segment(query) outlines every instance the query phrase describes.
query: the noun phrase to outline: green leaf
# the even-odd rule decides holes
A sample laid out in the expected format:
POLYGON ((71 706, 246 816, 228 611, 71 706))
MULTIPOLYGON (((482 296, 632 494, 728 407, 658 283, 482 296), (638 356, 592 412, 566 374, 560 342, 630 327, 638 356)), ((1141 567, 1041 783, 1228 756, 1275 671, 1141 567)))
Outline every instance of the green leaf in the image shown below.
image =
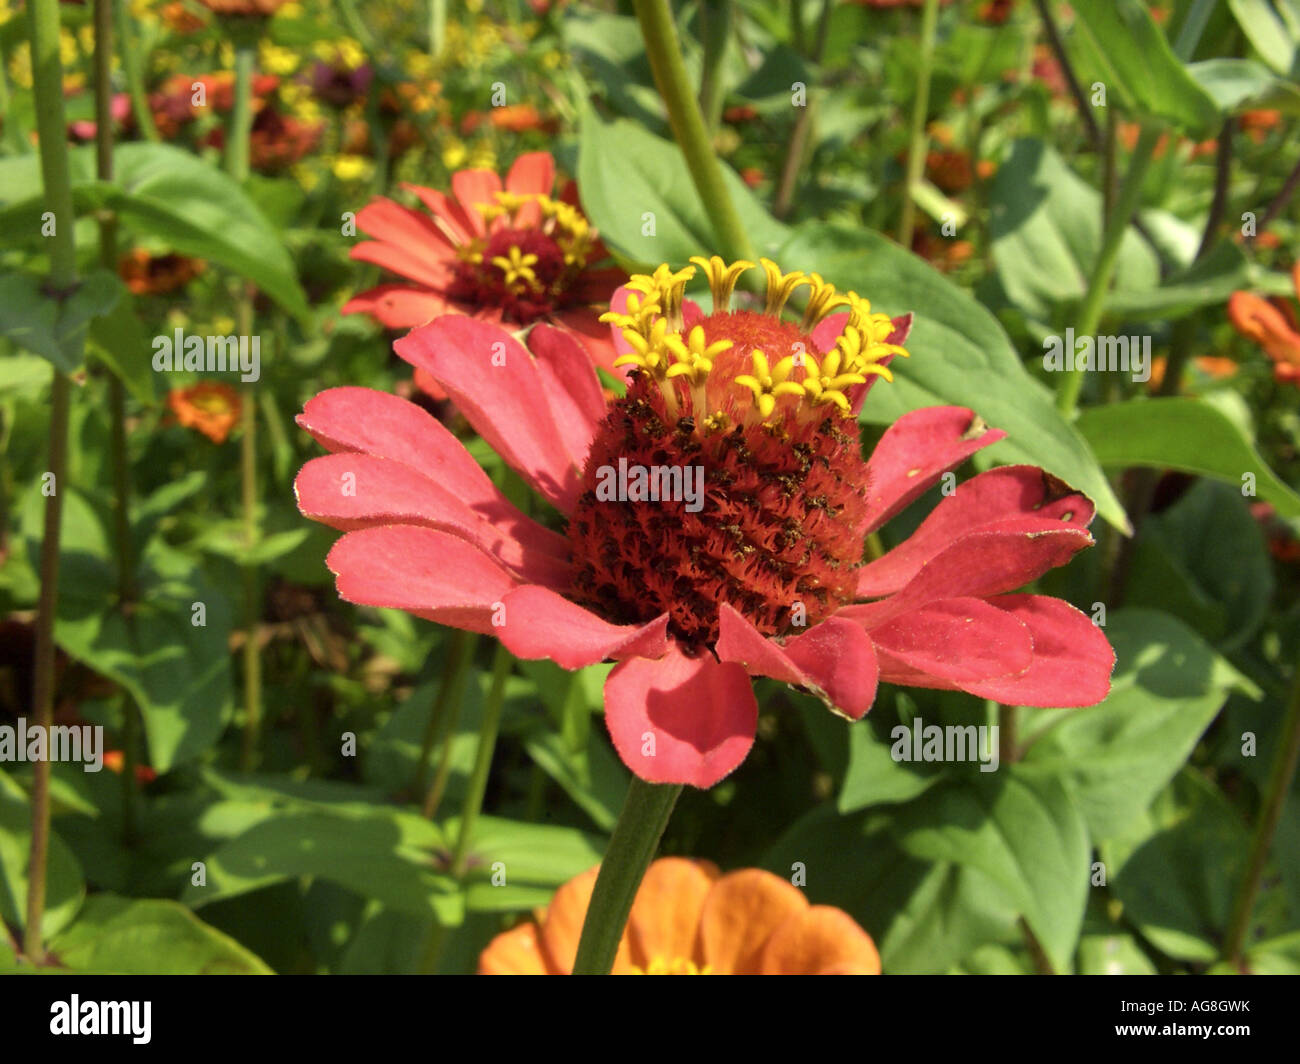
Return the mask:
MULTIPOLYGON (((589 108, 583 113, 578 169, 578 179, 583 208, 607 245, 634 266, 652 268, 661 263, 683 266, 693 255, 710 255, 719 247, 679 148, 624 119, 606 123, 589 108)), ((733 202, 758 253, 769 254, 785 241, 789 230, 767 214, 738 176, 725 165, 721 168, 733 202)))
POLYGON ((49 947, 59 966, 78 972, 106 974, 196 975, 204 974, 275 974, 256 956, 233 939, 197 918, 191 911, 175 901, 155 899, 132 899, 101 893, 88 899, 75 922, 51 941, 49 947))
MULTIPOLYGON (((32 812, 27 796, 19 785, 5 774, 0 773, 0 920, 14 928, 25 928, 32 812)), ((46 904, 41 926, 44 937, 52 935, 68 924, 81 908, 85 895, 85 885, 81 869, 76 859, 55 831, 51 829, 46 868, 46 904)))
POLYGON ((1238 427, 1224 414, 1201 399, 1172 397, 1149 399, 1142 398, 1083 410, 1077 422, 1078 429, 1088 441, 1100 464, 1107 467, 1147 466, 1205 475, 1238 486, 1245 496, 1255 492, 1273 504, 1280 515, 1290 518, 1300 516, 1300 495, 1279 480, 1238 427))
POLYGON ((870 725, 864 723, 848 729, 849 743, 848 766, 838 800, 840 813, 848 813, 874 805, 891 804, 909 801, 927 790, 942 778, 942 773, 918 771, 909 765, 894 760, 891 754, 891 740, 882 738, 870 725))
POLYGON ((108 312, 91 320, 89 334, 90 350, 116 375, 139 402, 151 406, 155 400, 155 375, 151 364, 152 345, 136 312, 130 294, 125 294, 108 312))
MULTIPOLYGON (((295 265, 278 232, 236 182, 218 168, 177 147, 163 144, 125 143, 114 149, 114 181, 95 180, 93 147, 71 149, 69 153, 75 207, 79 214, 105 209, 116 211, 122 226, 139 235, 155 237, 181 253, 218 264, 251 281, 293 315, 306 319, 308 312, 305 296, 298 282, 295 265)), ((44 200, 40 195, 14 201, 6 190, 39 187, 38 161, 33 154, 0 161, 0 211, 0 225, 6 232, 25 233, 33 240, 39 233, 44 200)))
POLYGON ((1025 764, 1048 770, 1067 781, 1093 838, 1105 839, 1128 827, 1178 771, 1233 689, 1255 694, 1255 686, 1180 621, 1163 613, 1142 609, 1125 609, 1113 612, 1105 631, 1116 651, 1117 664, 1110 695, 1098 706, 1062 711, 1048 717, 1026 741, 1025 764))
MULTIPOLYGON (((1101 248, 1101 195, 1071 170, 1055 150, 1041 140, 1027 138, 1016 141, 997 172, 991 191, 990 218, 991 250, 999 281, 1011 302, 1033 319, 1046 323, 1061 322, 1063 313, 1083 300, 1090 275, 1101 248)), ((1131 226, 1125 233, 1116 270, 1115 290, 1150 290, 1159 286, 1159 259, 1131 226)))
POLYGON ((1260 942, 1250 947, 1245 957, 1245 967, 1251 974, 1262 975, 1293 975, 1300 974, 1300 931, 1260 942))
POLYGON ((1059 778, 1029 766, 1011 765, 996 774, 969 773, 958 780, 938 786, 897 812, 892 830, 902 850, 920 859, 972 866, 1001 887, 1008 902, 1025 918, 1057 972, 1069 972, 1081 928, 1089 885, 1090 847, 1086 824, 1059 778))
POLYGON ((1234 243, 1223 241, 1189 267, 1172 274, 1156 287, 1141 289, 1118 285, 1108 296, 1106 305, 1108 313, 1139 319, 1174 320, 1204 306, 1222 306, 1234 292, 1249 285, 1249 265, 1241 249, 1234 243))
POLYGON ((378 809, 365 813, 354 813, 288 810, 259 823, 212 853, 206 860, 206 885, 187 885, 181 900, 196 908, 290 878, 318 876, 404 912, 457 922, 461 910, 455 882, 438 871, 444 836, 434 825, 416 815, 393 809, 378 809))
POLYGON ((1188 133, 1216 132, 1221 115, 1213 98, 1190 75, 1143 4, 1135 0, 1077 0, 1071 4, 1077 18, 1067 42, 1085 89, 1098 80, 1105 85, 1108 106, 1117 106, 1140 119, 1161 119, 1188 133))
POLYGON ((1251 44, 1269 66, 1281 75, 1294 75, 1300 72, 1300 14, 1294 5, 1284 0, 1280 3, 1272 3, 1268 0, 1229 0, 1229 8, 1251 44))
POLYGON ((928 265, 875 232, 821 223, 799 228, 776 258, 784 269, 814 270, 841 288, 857 291, 877 309, 896 315, 912 311, 916 316, 907 345, 912 357, 894 361, 895 382, 874 386, 862 413, 863 420, 887 424, 909 411, 927 406, 955 404, 972 408, 990 424, 1007 432, 1008 438, 984 452, 992 462, 1037 464, 1093 498, 1101 515, 1117 527, 1128 527, 1124 512, 1081 435, 1061 418, 1047 389, 1028 375, 998 322, 986 309, 928 265))
POLYGON ((1123 903, 1125 919, 1159 950, 1176 959, 1211 964, 1219 954, 1218 935, 1227 922, 1233 896, 1246 862, 1250 836, 1238 813, 1214 785, 1194 771, 1186 768, 1128 833, 1100 847, 1111 892, 1123 903))
POLYGON ((1294 82, 1273 74, 1263 65, 1253 60, 1236 58, 1221 58, 1190 64, 1188 70, 1197 81, 1215 100, 1224 113, 1231 115, 1258 108, 1275 108, 1294 114, 1300 111, 1300 90, 1294 82))
POLYGON ((87 332, 92 320, 113 310, 127 290, 118 278, 104 270, 97 270, 85 276, 68 299, 59 300, 46 293, 42 280, 30 274, 13 273, 0 277, 0 336, 6 336, 20 347, 46 358, 64 373, 71 374, 79 370, 83 361, 87 332))

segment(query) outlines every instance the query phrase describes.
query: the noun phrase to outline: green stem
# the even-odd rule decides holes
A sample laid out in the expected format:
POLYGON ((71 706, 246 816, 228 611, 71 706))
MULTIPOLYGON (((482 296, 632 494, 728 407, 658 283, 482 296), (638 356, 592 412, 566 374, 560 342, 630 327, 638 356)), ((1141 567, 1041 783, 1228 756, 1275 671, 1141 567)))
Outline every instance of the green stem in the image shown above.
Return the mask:
MULTIPOLYGON (((1143 180, 1159 136, 1159 130, 1144 125, 1130 163, 1129 168, 1106 225, 1103 243, 1089 280, 1088 288, 1080 308, 1076 331, 1078 336, 1092 336, 1100 323, 1106 297, 1118 259, 1124 235, 1140 202, 1143 180)), ((1070 365, 1064 376, 1057 397, 1057 406, 1068 418, 1075 410, 1083 381, 1083 370, 1070 365)))
POLYGON ((732 201, 695 95, 688 78, 667 0, 633 0, 656 86, 664 102, 675 138, 683 153, 694 184, 711 223, 718 246, 715 250, 725 258, 754 260, 756 256, 743 223, 732 201))
POLYGON ((1300 756, 1300 659, 1296 664, 1287 710, 1282 726, 1279 746, 1264 793, 1264 798, 1253 838, 1246 870, 1237 893, 1225 936, 1223 954, 1224 960, 1235 966, 1240 964, 1254 906, 1279 819, 1290 790, 1300 756))
POLYGON ((581 933, 573 974, 608 974, 611 970, 633 902, 682 790, 682 785, 656 785, 634 777, 631 782, 608 849, 601 864, 581 933))
POLYGON ((127 86, 127 90, 136 124, 147 140, 157 142, 160 138, 148 100, 142 66, 133 31, 131 17, 126 0, 114 0, 114 10, 122 67, 127 86))
POLYGON ((1175 55, 1184 62, 1190 61, 1197 47, 1212 13, 1219 0, 1195 0, 1172 47, 1175 55))
MULTIPOLYGON (((789 213, 792 206, 800 172, 811 153, 808 149, 811 139, 811 133, 815 125, 819 99, 819 95, 810 95, 795 124, 773 201, 773 215, 779 219, 784 219, 789 213)), ((833 7, 832 0, 824 0, 811 59, 815 63, 820 63, 828 37, 829 23, 833 7)))
MULTIPOLYGON (((241 748, 241 768, 250 772, 258 760, 262 722, 260 636, 261 607, 256 566, 246 563, 242 568, 242 577, 246 634, 243 648, 245 724, 241 748)), ((226 142, 226 170, 241 185, 248 180, 250 172, 250 138, 252 126, 252 83, 256 53, 254 44, 246 41, 236 45, 234 99, 226 142)), ((241 497, 245 549, 251 554, 259 539, 257 520, 257 420, 254 384, 244 384, 241 400, 241 497)), ((254 326, 252 289, 240 281, 236 311, 240 335, 251 337, 254 326)))
MULTIPOLYGON (((57 225, 50 246, 50 287, 60 302, 70 296, 76 285, 75 221, 67 151, 58 0, 28 0, 33 83, 44 194, 47 208, 52 211, 57 225)), ((57 604, 62 505, 67 464, 70 387, 68 378, 56 368, 52 376, 49 466, 54 491, 46 499, 40 561, 40 574, 32 699, 37 726, 48 731, 53 719, 55 649, 54 630, 57 604)), ((34 764, 32 791, 32 821, 23 951, 30 963, 38 965, 45 961, 42 926, 45 909, 46 875, 50 826, 50 761, 44 759, 34 764)))
POLYGON ((734 19, 732 0, 701 0, 698 10, 703 48, 703 58, 699 97, 700 107, 708 131, 715 135, 720 124, 724 98, 723 68, 734 19))
POLYGON ((436 59, 442 54, 445 43, 447 13, 446 0, 429 0, 429 51, 431 56, 436 59))
POLYGON ((442 729, 454 689, 469 659, 469 651, 472 645, 472 633, 457 629, 451 632, 445 647, 446 652, 442 679, 430 712, 422 742, 413 789, 415 793, 424 793, 428 776, 430 759, 437 736, 442 729))
POLYGON ((915 204, 913 195, 923 176, 928 143, 925 120, 928 109, 939 0, 925 0, 922 17, 920 51, 918 60, 917 83, 911 122, 905 194, 899 229, 899 243, 905 248, 911 247, 915 224, 915 204))
POLYGON ((464 700, 464 692, 469 672, 469 667, 474 658, 474 651, 478 644, 478 637, 471 634, 466 644, 463 655, 453 671, 446 723, 441 727, 442 743, 438 766, 423 803, 421 813, 427 819, 434 819, 449 781, 454 741, 464 700))
POLYGON ((483 802, 499 729, 505 694, 505 686, 514 660, 503 644, 498 644, 493 663, 492 685, 483 709, 475 764, 469 782, 461 815, 459 832, 451 868, 453 877, 464 876, 469 856, 469 844, 483 802))

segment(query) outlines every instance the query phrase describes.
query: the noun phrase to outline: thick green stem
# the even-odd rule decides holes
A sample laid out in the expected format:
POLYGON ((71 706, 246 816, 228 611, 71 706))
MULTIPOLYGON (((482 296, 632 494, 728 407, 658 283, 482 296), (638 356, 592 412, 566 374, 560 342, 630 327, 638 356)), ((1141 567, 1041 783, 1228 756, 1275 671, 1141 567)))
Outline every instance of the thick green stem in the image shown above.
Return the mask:
POLYGON ((711 223, 718 246, 715 250, 725 258, 754 260, 756 256, 743 223, 733 203, 684 64, 668 0, 633 0, 655 82, 665 105, 674 136, 683 153, 694 184, 711 223))
POLYGON ((451 869, 454 877, 464 876, 469 856, 469 844, 484 798, 498 733, 505 695, 505 686, 514 660, 503 644, 498 644, 494 657, 492 681, 481 719, 476 759, 468 785, 460 820, 460 827, 451 869))
MULTIPOLYGON (((50 288, 60 302, 70 296, 76 285, 75 221, 67 153, 58 0, 29 0, 28 6, 34 93, 44 194, 47 209, 53 212, 56 228, 50 243, 50 288)), ((53 491, 46 497, 41 555, 32 701, 36 725, 48 732, 53 717, 55 648, 54 631, 57 600, 62 507, 67 461, 70 388, 68 378, 56 368, 52 380, 49 465, 53 491)), ((34 764, 32 791, 32 828, 28 867, 24 954, 32 964, 44 961, 42 926, 45 908, 46 877, 50 824, 50 761, 42 760, 34 764)))
POLYGON ((1300 660, 1297 660, 1287 710, 1281 729, 1279 745, 1266 786, 1246 868, 1237 893, 1224 940, 1223 959, 1235 966, 1240 964, 1254 906, 1279 819, 1290 790, 1300 756, 1300 660))
POLYGON ((447 13, 446 0, 429 0, 429 20, 428 27, 430 55, 435 59, 441 56, 445 43, 447 13))
POLYGON ((682 790, 682 785, 663 785, 651 784, 633 777, 608 849, 599 871, 581 934, 573 974, 608 974, 611 970, 633 902, 682 790))
MULTIPOLYGON (((1143 180, 1159 137, 1159 130, 1146 126, 1142 130, 1122 186, 1106 225, 1103 243, 1089 280, 1088 288, 1080 308, 1075 333, 1079 336, 1092 336, 1100 323, 1106 297, 1117 263, 1124 235, 1140 202, 1143 180)), ((1057 394, 1058 409, 1068 417, 1074 413, 1083 381, 1083 370, 1069 365, 1057 394)))
POLYGON ((899 229, 899 243, 905 248, 911 248, 915 224, 915 209, 914 193, 922 179, 928 144, 925 120, 928 108, 938 12, 938 0, 925 0, 922 19, 916 86, 910 132, 905 193, 899 229))
POLYGON ((732 31, 734 15, 732 0, 701 0, 698 10, 703 48, 703 60, 699 96, 700 106, 707 129, 712 134, 716 134, 720 124, 724 98, 724 83, 723 72, 727 49, 732 31))

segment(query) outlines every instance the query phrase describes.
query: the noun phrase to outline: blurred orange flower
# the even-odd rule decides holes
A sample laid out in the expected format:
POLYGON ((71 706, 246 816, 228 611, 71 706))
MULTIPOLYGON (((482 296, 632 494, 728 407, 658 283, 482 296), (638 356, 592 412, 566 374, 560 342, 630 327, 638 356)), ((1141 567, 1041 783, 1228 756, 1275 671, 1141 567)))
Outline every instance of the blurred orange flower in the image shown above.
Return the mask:
POLYGON ((289 0, 199 0, 203 5, 218 15, 248 17, 268 17, 276 13, 289 0))
POLYGON ((201 260, 177 254, 153 255, 143 248, 133 248, 119 260, 118 271, 130 291, 135 295, 168 293, 181 288, 205 270, 206 264, 201 260))
POLYGON ((187 388, 174 389, 169 392, 167 400, 168 405, 180 424, 200 432, 218 444, 224 443, 239 418, 241 410, 241 397, 233 387, 223 383, 205 381, 187 388))
MULTIPOLYGON (((751 868, 723 875, 709 862, 664 857, 650 866, 635 899, 614 964, 613 974, 881 974, 880 958, 872 940, 850 916, 835 907, 810 905, 801 891, 773 873, 751 868)), ((527 922, 497 936, 480 955, 478 974, 569 974, 573 969, 579 938, 598 871, 595 867, 562 886, 536 922, 527 922)))
MULTIPOLYGON (((1300 387, 1300 324, 1291 305, 1283 300, 1266 300, 1248 292, 1238 291, 1231 294, 1227 309, 1229 319, 1240 334, 1256 342, 1273 362, 1275 379, 1281 382, 1288 382, 1300 387)), ((1300 297, 1300 261, 1293 267, 1292 276, 1298 299, 1300 297)))

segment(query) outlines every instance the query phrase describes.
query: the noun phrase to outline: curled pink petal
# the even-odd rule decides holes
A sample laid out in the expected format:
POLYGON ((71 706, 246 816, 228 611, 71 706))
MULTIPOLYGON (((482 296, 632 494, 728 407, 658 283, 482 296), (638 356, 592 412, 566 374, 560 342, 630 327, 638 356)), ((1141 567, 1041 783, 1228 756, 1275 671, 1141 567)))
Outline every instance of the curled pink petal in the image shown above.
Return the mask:
POLYGON ((526 659, 548 658, 565 669, 577 669, 608 659, 620 660, 631 657, 655 658, 663 655, 668 647, 667 613, 643 625, 614 625, 546 587, 523 586, 509 593, 504 600, 503 620, 496 633, 508 649, 518 657, 526 659))
POLYGON ((917 674, 940 679, 951 685, 964 687, 971 682, 1021 675, 1031 666, 1036 645, 1029 629, 1011 613, 996 607, 996 599, 956 598, 934 602, 873 628, 870 634, 879 658, 881 678, 887 682, 906 682, 916 686, 917 674))

